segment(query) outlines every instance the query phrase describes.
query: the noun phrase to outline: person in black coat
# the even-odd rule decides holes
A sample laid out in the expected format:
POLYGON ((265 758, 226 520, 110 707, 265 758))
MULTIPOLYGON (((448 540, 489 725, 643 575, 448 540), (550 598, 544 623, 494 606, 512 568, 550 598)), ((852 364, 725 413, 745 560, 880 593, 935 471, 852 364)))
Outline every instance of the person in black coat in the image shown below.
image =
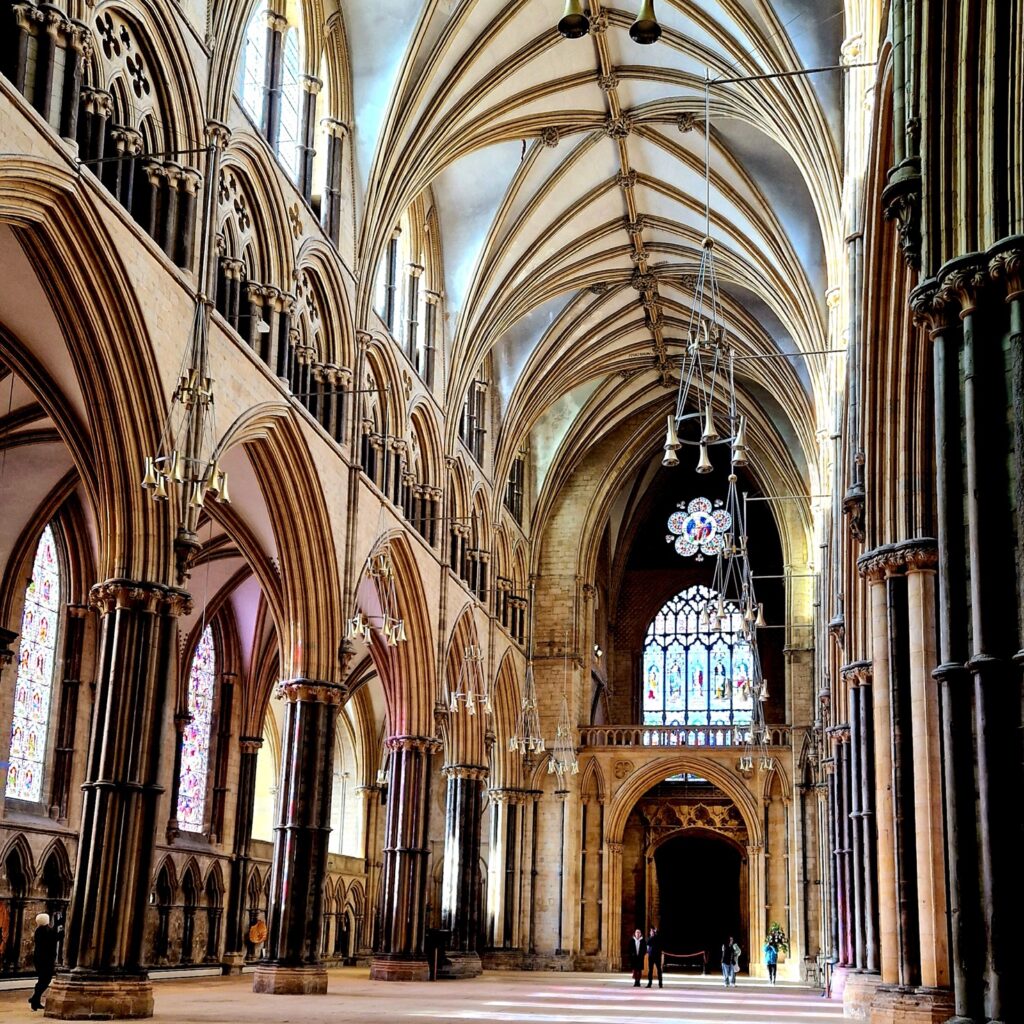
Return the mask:
POLYGON ((640 980, 642 975, 647 945, 641 929, 637 928, 627 944, 627 959, 630 964, 635 987, 640 987, 640 980))
POLYGON ((55 971, 59 936, 57 930, 50 925, 50 916, 42 912, 35 917, 37 927, 34 934, 33 962, 38 977, 34 990, 28 1001, 33 1011, 42 1009, 41 997, 52 981, 55 971))
POLYGON ((663 951, 660 937, 656 928, 651 927, 647 941, 648 967, 648 982, 647 987, 652 987, 653 973, 657 970, 659 988, 663 987, 662 974, 662 965, 663 951))

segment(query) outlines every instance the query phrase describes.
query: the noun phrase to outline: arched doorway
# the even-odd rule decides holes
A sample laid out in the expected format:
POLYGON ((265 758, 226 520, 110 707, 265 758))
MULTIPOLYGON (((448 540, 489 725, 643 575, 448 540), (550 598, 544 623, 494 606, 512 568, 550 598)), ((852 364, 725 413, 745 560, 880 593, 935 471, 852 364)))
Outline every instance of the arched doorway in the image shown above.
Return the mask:
MULTIPOLYGON (((721 945, 730 934, 740 943, 744 953, 748 952, 747 935, 747 860, 739 845, 725 836, 707 829, 683 829, 666 837, 654 850, 657 921, 664 948, 669 953, 689 954, 705 951, 709 969, 719 966, 721 945)), ((682 964, 696 965, 699 961, 672 961, 669 965, 682 964)))
MULTIPOLYGON (((685 770, 658 781, 632 799, 632 806, 623 824, 620 859, 616 872, 620 887, 621 915, 616 923, 622 950, 634 928, 659 927, 667 953, 692 954, 706 951, 709 970, 718 968, 721 945, 730 932, 743 948, 742 967, 746 971, 750 922, 760 897, 752 891, 758 870, 751 871, 747 849, 752 841, 748 820, 740 806, 746 806, 743 792, 727 785, 723 774, 709 763, 704 774, 685 770)), ((701 967, 702 957, 686 960, 668 960, 670 966, 701 967)), ((687 759, 695 768, 699 761, 687 759)))

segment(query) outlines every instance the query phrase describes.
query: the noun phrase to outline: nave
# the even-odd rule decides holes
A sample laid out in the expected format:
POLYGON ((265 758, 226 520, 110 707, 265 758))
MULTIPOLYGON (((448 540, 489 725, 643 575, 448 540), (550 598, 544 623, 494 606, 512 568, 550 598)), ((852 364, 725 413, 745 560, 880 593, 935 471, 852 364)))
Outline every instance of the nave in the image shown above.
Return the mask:
MULTIPOLYGON (((327 995, 318 998, 297 996, 268 1001, 253 994, 247 976, 160 983, 154 1020, 163 1024, 264 1024, 298 1021, 308 1024, 389 1024, 438 1024, 536 1021, 584 1024, 803 1024, 832 1024, 842 1019, 842 1003, 822 999, 818 990, 786 982, 772 988, 764 981, 741 976, 736 989, 725 989, 719 976, 669 973, 662 988, 634 992, 629 975, 496 971, 458 983, 413 983, 383 988, 367 980, 365 971, 350 968, 331 971, 327 995)), ((16 1024, 34 1019, 20 992, 0 992, 0 1019, 16 1024)))

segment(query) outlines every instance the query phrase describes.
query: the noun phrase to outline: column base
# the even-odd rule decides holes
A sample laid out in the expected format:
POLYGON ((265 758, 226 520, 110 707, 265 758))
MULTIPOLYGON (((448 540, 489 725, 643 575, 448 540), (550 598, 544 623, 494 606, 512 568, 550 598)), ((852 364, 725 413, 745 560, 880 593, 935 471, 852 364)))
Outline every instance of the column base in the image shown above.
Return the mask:
MULTIPOLYGON (((842 968, 843 978, 842 1001, 843 999, 844 1016, 858 1020, 870 1020, 872 1004, 879 988, 883 984, 879 972, 858 971, 850 968, 842 968)), ((835 986, 833 980, 833 993, 835 993, 835 986)))
POLYGON ((522 949, 491 949, 481 952, 481 962, 484 970, 522 970, 524 957, 522 949))
POLYGON ((253 993, 295 995, 325 994, 327 990, 327 971, 323 965, 298 967, 270 964, 257 966, 253 976, 253 993))
POLYGON ((221 961, 222 968, 225 975, 241 975, 245 962, 245 956, 244 952, 236 952, 234 953, 225 953, 221 961))
POLYGON ((481 958, 477 952, 450 951, 445 954, 446 960, 438 971, 438 978, 451 979, 477 977, 484 971, 481 958))
POLYGON ((428 981, 430 976, 430 969, 426 959, 415 959, 410 956, 405 957, 397 956, 380 955, 373 958, 370 968, 370 979, 381 981, 428 981))
POLYGON ((152 982, 147 978, 76 977, 71 973, 57 976, 46 992, 44 1017, 68 1020, 136 1019, 153 1017, 154 1006, 152 982))
POLYGON ((870 1024, 943 1024, 955 1015, 955 1004, 952 991, 943 989, 907 988, 896 986, 880 986, 871 1005, 870 1024))

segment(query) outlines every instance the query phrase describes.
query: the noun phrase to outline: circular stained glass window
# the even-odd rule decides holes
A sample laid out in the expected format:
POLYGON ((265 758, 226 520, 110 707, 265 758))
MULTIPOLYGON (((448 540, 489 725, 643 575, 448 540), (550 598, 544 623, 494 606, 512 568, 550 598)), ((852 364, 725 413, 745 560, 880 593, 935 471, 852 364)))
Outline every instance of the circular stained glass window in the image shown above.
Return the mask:
POLYGON ((698 497, 687 503, 680 503, 679 510, 670 515, 667 523, 670 534, 666 536, 666 541, 673 544, 678 554, 684 557, 695 556, 698 561, 703 560, 704 555, 716 555, 722 547, 722 534, 732 527, 732 516, 723 508, 704 497, 698 497))

